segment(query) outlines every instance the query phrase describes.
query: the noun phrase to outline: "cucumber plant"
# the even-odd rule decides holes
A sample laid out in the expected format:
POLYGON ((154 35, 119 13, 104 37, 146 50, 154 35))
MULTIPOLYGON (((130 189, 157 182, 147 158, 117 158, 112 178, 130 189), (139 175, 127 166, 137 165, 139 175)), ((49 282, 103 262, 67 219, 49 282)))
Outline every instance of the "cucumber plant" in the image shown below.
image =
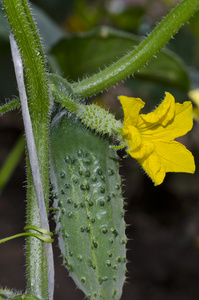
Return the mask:
MULTIPOLYGON (((85 99, 105 90, 131 75, 145 65, 172 37, 199 8, 199 0, 183 0, 162 21, 139 45, 107 68, 78 82, 70 83, 58 76, 49 74, 46 68, 46 59, 37 29, 27 0, 2 0, 4 9, 16 47, 19 51, 13 51, 13 55, 22 109, 23 110, 22 100, 26 99, 26 111, 23 115, 27 144, 27 223, 26 230, 28 230, 26 244, 27 286, 26 294, 22 293, 14 294, 7 290, 1 290, 0 298, 7 299, 29 299, 52 300, 54 289, 54 274, 52 249, 47 243, 53 241, 48 237, 43 237, 51 235, 43 220, 47 220, 49 209, 49 182, 51 177, 53 202, 55 212, 56 230, 64 263, 79 288, 83 290, 87 298, 94 300, 120 300, 125 279, 126 261, 126 242, 123 203, 121 184, 119 173, 119 161, 116 151, 112 146, 114 141, 113 136, 115 131, 122 135, 122 124, 105 112, 107 122, 112 121, 111 126, 104 124, 102 109, 97 109, 99 114, 93 117, 95 106, 81 106, 85 99), (55 114, 51 122, 53 102, 61 102, 64 109, 55 114), (40 180, 35 180, 35 169, 37 169, 40 180), (45 202, 44 209, 40 210, 42 198, 45 202), (102 120, 104 130, 99 129, 102 120), (27 113, 29 118, 29 128, 27 124, 27 113), (23 81, 23 69, 26 75, 23 81), (16 72, 20 67, 22 72, 16 72), (73 108, 78 106, 78 111, 73 108), (39 231, 39 235, 34 232, 39 231)), ((16 99, 0 108, 0 114, 20 106, 20 100, 16 99)))

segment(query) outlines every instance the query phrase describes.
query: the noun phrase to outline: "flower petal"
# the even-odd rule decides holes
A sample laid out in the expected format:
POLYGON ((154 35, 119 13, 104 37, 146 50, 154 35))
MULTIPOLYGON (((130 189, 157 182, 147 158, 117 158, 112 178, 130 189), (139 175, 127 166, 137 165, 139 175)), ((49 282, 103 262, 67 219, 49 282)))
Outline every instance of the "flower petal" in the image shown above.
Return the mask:
POLYGON ((195 164, 193 156, 191 152, 187 150, 185 146, 175 141, 168 143, 163 142, 159 142, 155 145, 155 149, 147 158, 139 159, 137 160, 152 180, 153 180, 156 186, 162 183, 167 172, 176 172, 195 173, 195 164))
POLYGON ((192 154, 185 146, 178 142, 174 141, 168 143, 166 142, 160 142, 156 143, 156 152, 159 156, 161 160, 161 164, 164 165, 166 173, 167 172, 179 172, 192 173, 192 175, 195 171, 195 165, 194 158, 192 154))
POLYGON ((191 90, 188 94, 188 95, 195 104, 199 107, 199 89, 194 89, 196 90, 191 90))
POLYGON ((170 94, 166 92, 166 96, 161 105, 152 112, 148 114, 143 114, 139 115, 139 111, 144 105, 143 101, 138 98, 119 97, 124 109, 124 118, 123 135, 129 147, 128 153, 137 160, 156 185, 158 185, 162 183, 167 172, 179 172, 194 173, 195 169, 195 163, 192 154, 181 144, 173 140, 176 138, 184 135, 192 128, 193 124, 192 116, 193 111, 191 102, 175 103, 174 97, 170 94))
POLYGON ((154 124, 154 126, 149 126, 145 125, 145 128, 140 129, 141 135, 154 141, 166 141, 168 142, 173 140, 178 137, 185 135, 188 131, 190 131, 193 125, 192 112, 192 104, 190 101, 186 101, 182 104, 178 103, 176 103, 175 108, 175 115, 174 119, 165 126, 154 124))
POLYGON ((147 114, 142 114, 140 115, 140 119, 138 125, 138 126, 142 128, 143 125, 147 123, 150 124, 160 124, 164 126, 165 126, 174 118, 175 108, 175 100, 173 96, 170 93, 166 92, 165 95, 166 95, 164 99, 160 105, 152 112, 147 114))
POLYGON ((189 101, 185 101, 184 103, 180 104, 181 103, 176 103, 176 106, 175 119, 173 123, 172 125, 171 123, 171 128, 168 126, 170 130, 173 130, 175 138, 179 137, 184 135, 192 129, 193 125, 193 117, 192 119, 193 108, 192 103, 189 101))
POLYGON ((141 143, 139 147, 132 149, 131 146, 129 151, 128 151, 130 155, 134 158, 138 160, 143 159, 145 159, 154 151, 155 145, 149 141, 145 141, 141 143))
POLYGON ((133 126, 129 126, 125 128, 123 128, 123 134, 125 138, 127 141, 127 143, 129 147, 132 151, 140 146, 141 142, 141 138, 142 139, 140 134, 137 128, 133 126))
POLYGON ((156 185, 158 185, 162 183, 165 177, 166 173, 165 167, 164 166, 161 162, 161 160, 159 156, 156 152, 157 151, 153 151, 149 156, 138 160, 138 161, 142 167, 155 184, 156 185))
POLYGON ((195 120, 199 121, 199 108, 195 107, 193 110, 193 116, 195 120))
POLYGON ((139 115, 140 110, 144 107, 145 103, 139 98, 129 97, 123 96, 119 96, 118 98, 120 101, 122 105, 124 113, 124 127, 127 126, 134 126, 136 125, 138 121, 139 115))

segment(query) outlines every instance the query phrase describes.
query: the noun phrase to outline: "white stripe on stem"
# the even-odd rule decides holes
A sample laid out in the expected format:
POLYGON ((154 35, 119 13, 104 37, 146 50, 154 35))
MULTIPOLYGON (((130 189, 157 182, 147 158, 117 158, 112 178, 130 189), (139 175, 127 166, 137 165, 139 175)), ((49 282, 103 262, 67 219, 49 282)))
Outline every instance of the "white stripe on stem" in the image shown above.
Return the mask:
MULTIPOLYGON (((13 60, 16 77, 19 93, 21 103, 22 113, 25 130, 26 139, 29 156, 29 158, 35 189, 39 208, 40 214, 41 227, 48 231, 49 231, 49 226, 44 197, 43 189, 42 184, 39 166, 36 147, 33 132, 31 120, 29 112, 27 97, 24 82, 23 69, 23 65, 19 50, 17 46, 16 42, 12 34, 10 34, 10 39, 11 49, 13 60)), ((54 264, 53 259, 52 244, 44 242, 44 247, 47 260, 48 268, 48 277, 49 295, 49 299, 52 300, 54 291, 54 264)))

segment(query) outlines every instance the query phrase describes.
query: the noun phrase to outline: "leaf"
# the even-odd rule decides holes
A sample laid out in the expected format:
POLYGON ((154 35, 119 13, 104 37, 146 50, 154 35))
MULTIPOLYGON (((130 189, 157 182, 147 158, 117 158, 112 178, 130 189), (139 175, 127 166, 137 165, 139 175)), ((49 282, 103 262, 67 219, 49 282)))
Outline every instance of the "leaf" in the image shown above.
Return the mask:
MULTIPOLYGON (((41 34, 46 50, 59 40, 64 37, 64 33, 58 25, 40 8, 34 4, 31 5, 33 13, 40 33, 40 36, 41 34)), ((1 3, 0 5, 0 38, 8 42, 9 42, 9 26, 6 18, 5 17, 3 10, 1 10, 1 3)))
POLYGON ((45 49, 48 50, 48 48, 53 47, 51 46, 60 40, 60 39, 64 37, 64 33, 58 25, 41 9, 35 5, 32 5, 33 9, 33 13, 35 17, 37 25, 39 29, 39 31, 45 46, 45 49))
POLYGON ((0 39, 2 39, 6 41, 10 40, 9 39, 9 27, 6 19, 2 10, 1 9, 1 3, 0 6, 0 39))
POLYGON ((185 90, 189 91, 190 81, 186 67, 182 60, 173 52, 171 50, 165 49, 165 50, 159 53, 157 57, 157 59, 153 59, 149 64, 148 67, 144 67, 140 69, 140 72, 136 74, 136 77, 139 78, 146 79, 154 81, 172 86, 185 90))
MULTIPOLYGON (((50 17, 51 18, 59 23, 65 20, 67 14, 68 15, 70 13, 73 8, 74 4, 77 1, 65 0, 48 0, 47 2, 42 0, 34 0, 34 4, 35 3, 45 11, 47 12, 50 17)), ((32 0, 31 2, 33 2, 32 0)))
POLYGON ((123 11, 118 13, 114 13, 110 14, 110 17, 113 23, 113 24, 117 25, 117 27, 123 30, 127 30, 131 31, 134 30, 138 30, 139 27, 141 22, 141 19, 144 15, 145 11, 144 7, 140 6, 131 6, 133 7, 129 7, 123 11))
POLYGON ((3 41, 1 42, 0 43, 0 90, 0 105, 4 103, 5 103, 4 98, 12 98, 14 97, 12 96, 17 94, 16 84, 15 73, 14 75, 13 64, 11 58, 10 50, 10 46, 8 42, 3 41))
POLYGON ((16 145, 14 147, 8 157, 4 163, 4 164, 0 170, 0 194, 12 175, 15 169, 19 162, 24 151, 25 143, 24 136, 22 135, 17 141, 16 145))
MULTIPOLYGON (((0 66, 1 66, 0 71, 0 80, 1 84, 0 93, 0 103, 3 103, 4 98, 9 98, 14 96, 12 95, 17 95, 15 75, 14 73, 12 60, 11 58, 9 40, 9 26, 3 10, 1 10, 2 6, 0 2, 0 66)), ((64 37, 64 33, 54 21, 41 9, 35 5, 31 5, 36 22, 38 26, 40 35, 42 39, 46 52, 50 48, 62 38, 64 37)))
MULTIPOLYGON (((64 75, 66 77, 73 81, 92 74, 98 72, 100 68, 102 69, 109 65, 116 60, 121 57, 134 47, 138 45, 141 40, 141 38, 135 35, 105 27, 101 27, 86 33, 82 33, 75 35, 71 35, 63 39, 54 46, 50 52, 58 64, 61 71, 64 75)), ((158 54, 158 57, 151 60, 148 66, 142 68, 136 75, 142 78, 168 84, 188 90, 189 86, 189 78, 183 63, 174 53, 168 50, 164 50, 158 54)))

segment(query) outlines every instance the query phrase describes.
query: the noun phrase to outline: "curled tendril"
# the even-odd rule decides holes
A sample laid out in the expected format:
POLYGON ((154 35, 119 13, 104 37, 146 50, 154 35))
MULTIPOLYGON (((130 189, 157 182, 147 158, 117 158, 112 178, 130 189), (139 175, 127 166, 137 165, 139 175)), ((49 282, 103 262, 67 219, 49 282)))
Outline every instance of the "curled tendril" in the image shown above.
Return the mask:
POLYGON ((42 241, 46 242, 51 243, 55 240, 54 239, 47 237, 48 236, 53 236, 53 233, 42 228, 33 225, 31 226, 26 226, 25 225, 24 230, 34 230, 42 234, 40 234, 30 232, 26 232, 14 235, 0 240, 0 244, 1 244, 8 241, 19 237, 26 236, 33 236, 37 238, 42 241), (43 235, 48 235, 46 236, 43 235))
POLYGON ((41 233, 47 235, 53 236, 53 233, 42 228, 38 227, 34 225, 28 225, 24 227, 24 230, 28 230, 31 229, 41 233))

